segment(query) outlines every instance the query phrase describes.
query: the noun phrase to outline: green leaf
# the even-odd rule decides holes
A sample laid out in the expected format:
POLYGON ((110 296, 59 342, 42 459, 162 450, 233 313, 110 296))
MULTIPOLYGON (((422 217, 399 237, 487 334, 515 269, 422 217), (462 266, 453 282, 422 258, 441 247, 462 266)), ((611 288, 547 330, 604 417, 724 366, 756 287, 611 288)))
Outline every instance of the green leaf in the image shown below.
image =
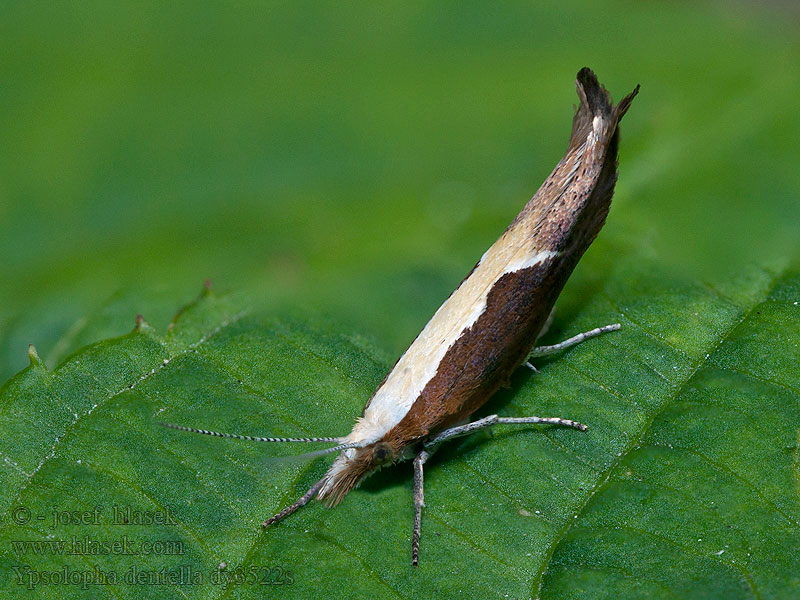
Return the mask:
POLYGON ((359 336, 297 320, 274 320, 250 311, 243 300, 208 292, 181 311, 163 336, 140 319, 132 333, 83 348, 52 372, 36 360, 0 390, 0 508, 4 517, 0 533, 0 589, 19 594, 26 584, 48 599, 80 588, 57 578, 118 577, 115 585, 87 585, 93 597, 260 597, 269 591, 246 577, 285 582, 278 593, 301 599, 319 594, 347 598, 418 597, 423 589, 444 597, 631 597, 786 598, 800 591, 800 513, 798 437, 800 418, 800 273, 753 273, 738 283, 735 296, 648 268, 618 266, 592 299, 566 319, 559 317, 547 338, 556 339, 618 320, 624 328, 539 363, 540 377, 520 369, 511 387, 491 400, 481 414, 564 416, 590 424, 587 434, 565 429, 499 427, 444 446, 428 464, 420 568, 410 567, 411 481, 408 463, 382 470, 330 511, 315 502, 282 523, 263 532, 259 522, 301 495, 331 460, 282 460, 302 449, 216 439, 163 429, 158 420, 259 436, 345 435, 391 361, 359 336), (182 554, 102 554, 88 546, 127 538, 132 549, 157 542, 182 554), (114 524, 114 507, 172 518, 167 524, 114 524), (82 555, 64 555, 49 547, 19 542, 59 542, 85 544, 82 555))
MULTIPOLYGON (((0 3, 0 383, 32 364, 0 388, 0 589, 25 597, 10 566, 25 563, 33 569, 164 569, 187 565, 209 579, 223 560, 228 568, 289 566, 296 581, 273 593, 287 597, 474 597, 797 596, 797 274, 781 266, 796 260, 800 226, 798 33, 787 3, 649 3, 564 0, 555 11, 549 3, 315 3, 208 2, 184 6, 150 0, 134 5, 87 0, 80 3, 0 3), (303 449, 208 439, 157 428, 158 419, 246 433, 293 435, 345 433, 390 365, 561 157, 575 100, 572 77, 583 65, 591 66, 616 99, 640 82, 643 90, 623 122, 619 181, 608 223, 568 283, 546 344, 618 319, 625 328, 540 363, 541 377, 522 372, 481 413, 564 415, 590 423, 590 432, 501 428, 447 445, 428 464, 421 568, 408 567, 411 509, 409 464, 382 471, 330 512, 315 503, 267 533, 259 521, 301 494, 330 461, 276 461, 303 449), (182 556, 18 556, 10 541, 70 538, 185 541, 182 556), (102 523, 47 528, 48 521, 15 524, 13 511, 88 510, 103 504, 102 523), (143 510, 171 510, 177 525, 140 527, 109 524, 114 503, 143 510), (239 297, 203 296, 167 328, 176 307, 192 299, 206 276, 239 297), (150 321, 127 335, 138 312, 150 321), (294 319, 276 319, 299 305, 294 319)), ((36 588, 43 597, 244 597, 269 595, 258 585, 156 585, 158 581, 81 589, 55 582, 36 588)))

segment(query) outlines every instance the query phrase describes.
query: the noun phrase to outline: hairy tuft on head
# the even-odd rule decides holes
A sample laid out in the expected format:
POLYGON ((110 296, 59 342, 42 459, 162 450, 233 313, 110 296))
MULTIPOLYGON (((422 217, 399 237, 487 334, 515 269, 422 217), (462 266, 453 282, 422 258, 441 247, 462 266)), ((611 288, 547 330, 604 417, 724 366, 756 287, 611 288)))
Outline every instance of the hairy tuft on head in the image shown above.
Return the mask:
POLYGON ((392 462, 397 455, 389 444, 380 441, 365 447, 346 449, 338 456, 324 477, 324 483, 318 494, 318 498, 326 503, 326 507, 332 507, 339 503, 347 493, 357 486, 368 476, 383 466, 392 462))

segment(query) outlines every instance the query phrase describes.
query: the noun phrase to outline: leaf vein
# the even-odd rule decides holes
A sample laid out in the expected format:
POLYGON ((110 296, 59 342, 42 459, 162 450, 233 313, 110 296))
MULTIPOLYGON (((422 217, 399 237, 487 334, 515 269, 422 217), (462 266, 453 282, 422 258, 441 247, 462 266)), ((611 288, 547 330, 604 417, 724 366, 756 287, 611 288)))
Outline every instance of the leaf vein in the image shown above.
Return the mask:
MULTIPOLYGON (((576 512, 576 514, 582 513, 596 493, 606 485, 611 475, 619 464, 634 448, 638 446, 656 418, 672 400, 676 398, 679 392, 694 376, 701 367, 708 362, 711 355, 720 347, 733 331, 741 325, 774 289, 780 280, 779 276, 775 275, 762 293, 762 299, 753 302, 750 307, 744 310, 738 319, 734 319, 728 326, 710 345, 709 351, 702 354, 692 370, 688 373, 684 382, 673 389, 661 403, 661 407, 653 412, 641 427, 638 433, 632 437, 622 452, 618 454, 601 475, 601 479, 593 486, 576 512)), ((557 545, 572 526, 573 519, 567 519, 563 527, 551 541, 543 554, 541 566, 537 570, 532 581, 533 591, 532 596, 539 597, 541 592, 545 572, 557 545)), ((661 340, 666 346, 673 347, 668 342, 661 340)), ((609 302, 616 307, 613 299, 609 298, 609 302)))

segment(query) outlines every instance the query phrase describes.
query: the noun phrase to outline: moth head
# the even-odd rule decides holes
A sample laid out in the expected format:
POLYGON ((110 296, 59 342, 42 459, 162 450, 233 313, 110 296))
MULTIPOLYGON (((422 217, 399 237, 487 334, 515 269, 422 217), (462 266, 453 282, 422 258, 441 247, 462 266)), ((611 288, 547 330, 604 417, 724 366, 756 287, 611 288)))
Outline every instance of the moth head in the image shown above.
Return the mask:
POLYGON ((392 463, 395 459, 395 453, 392 446, 389 443, 380 441, 372 446, 372 461, 376 468, 379 468, 385 464, 392 463))
POLYGON ((358 448, 350 448, 343 450, 331 466, 324 478, 324 483, 318 494, 318 498, 325 501, 327 506, 336 505, 351 490, 356 487, 368 476, 382 467, 395 461, 398 456, 397 450, 388 442, 380 441, 358 448))

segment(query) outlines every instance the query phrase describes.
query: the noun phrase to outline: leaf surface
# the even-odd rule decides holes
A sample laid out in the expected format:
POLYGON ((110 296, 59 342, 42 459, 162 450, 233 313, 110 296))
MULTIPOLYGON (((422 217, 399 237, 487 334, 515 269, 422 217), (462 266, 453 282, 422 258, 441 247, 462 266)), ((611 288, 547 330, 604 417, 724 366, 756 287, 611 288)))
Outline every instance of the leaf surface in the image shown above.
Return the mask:
POLYGON ((264 583, 283 581, 282 595, 309 598, 322 588, 331 596, 414 598, 422 588, 450 597, 674 597, 783 598, 798 593, 800 518, 798 472, 800 276, 793 272, 753 274, 734 297, 675 277, 620 266, 586 306, 567 320, 557 319, 545 342, 619 319, 623 329, 540 362, 540 377, 520 369, 511 387, 493 398, 481 414, 564 416, 590 424, 587 434, 565 429, 499 427, 444 446, 427 468, 421 567, 410 568, 411 483, 408 463, 382 470, 332 511, 315 502, 279 525, 262 532, 260 522, 299 496, 326 468, 329 458, 306 461, 284 460, 299 449, 208 438, 160 428, 158 420, 259 436, 344 435, 391 363, 362 337, 298 320, 274 320, 252 312, 244 300, 207 293, 181 311, 163 336, 142 321, 130 334, 85 347, 52 372, 36 361, 2 388, 0 422, 2 587, 13 592, 28 584, 43 597, 62 597, 65 587, 52 582, 65 568, 70 577, 117 577, 113 585, 87 585, 87 593, 99 598, 180 597, 261 597, 264 583), (114 521, 115 514, 169 514, 169 523, 125 524, 114 521), (126 538, 134 554, 101 553, 97 546, 126 538), (67 555, 51 546, 23 543, 61 541, 80 554, 67 555))

